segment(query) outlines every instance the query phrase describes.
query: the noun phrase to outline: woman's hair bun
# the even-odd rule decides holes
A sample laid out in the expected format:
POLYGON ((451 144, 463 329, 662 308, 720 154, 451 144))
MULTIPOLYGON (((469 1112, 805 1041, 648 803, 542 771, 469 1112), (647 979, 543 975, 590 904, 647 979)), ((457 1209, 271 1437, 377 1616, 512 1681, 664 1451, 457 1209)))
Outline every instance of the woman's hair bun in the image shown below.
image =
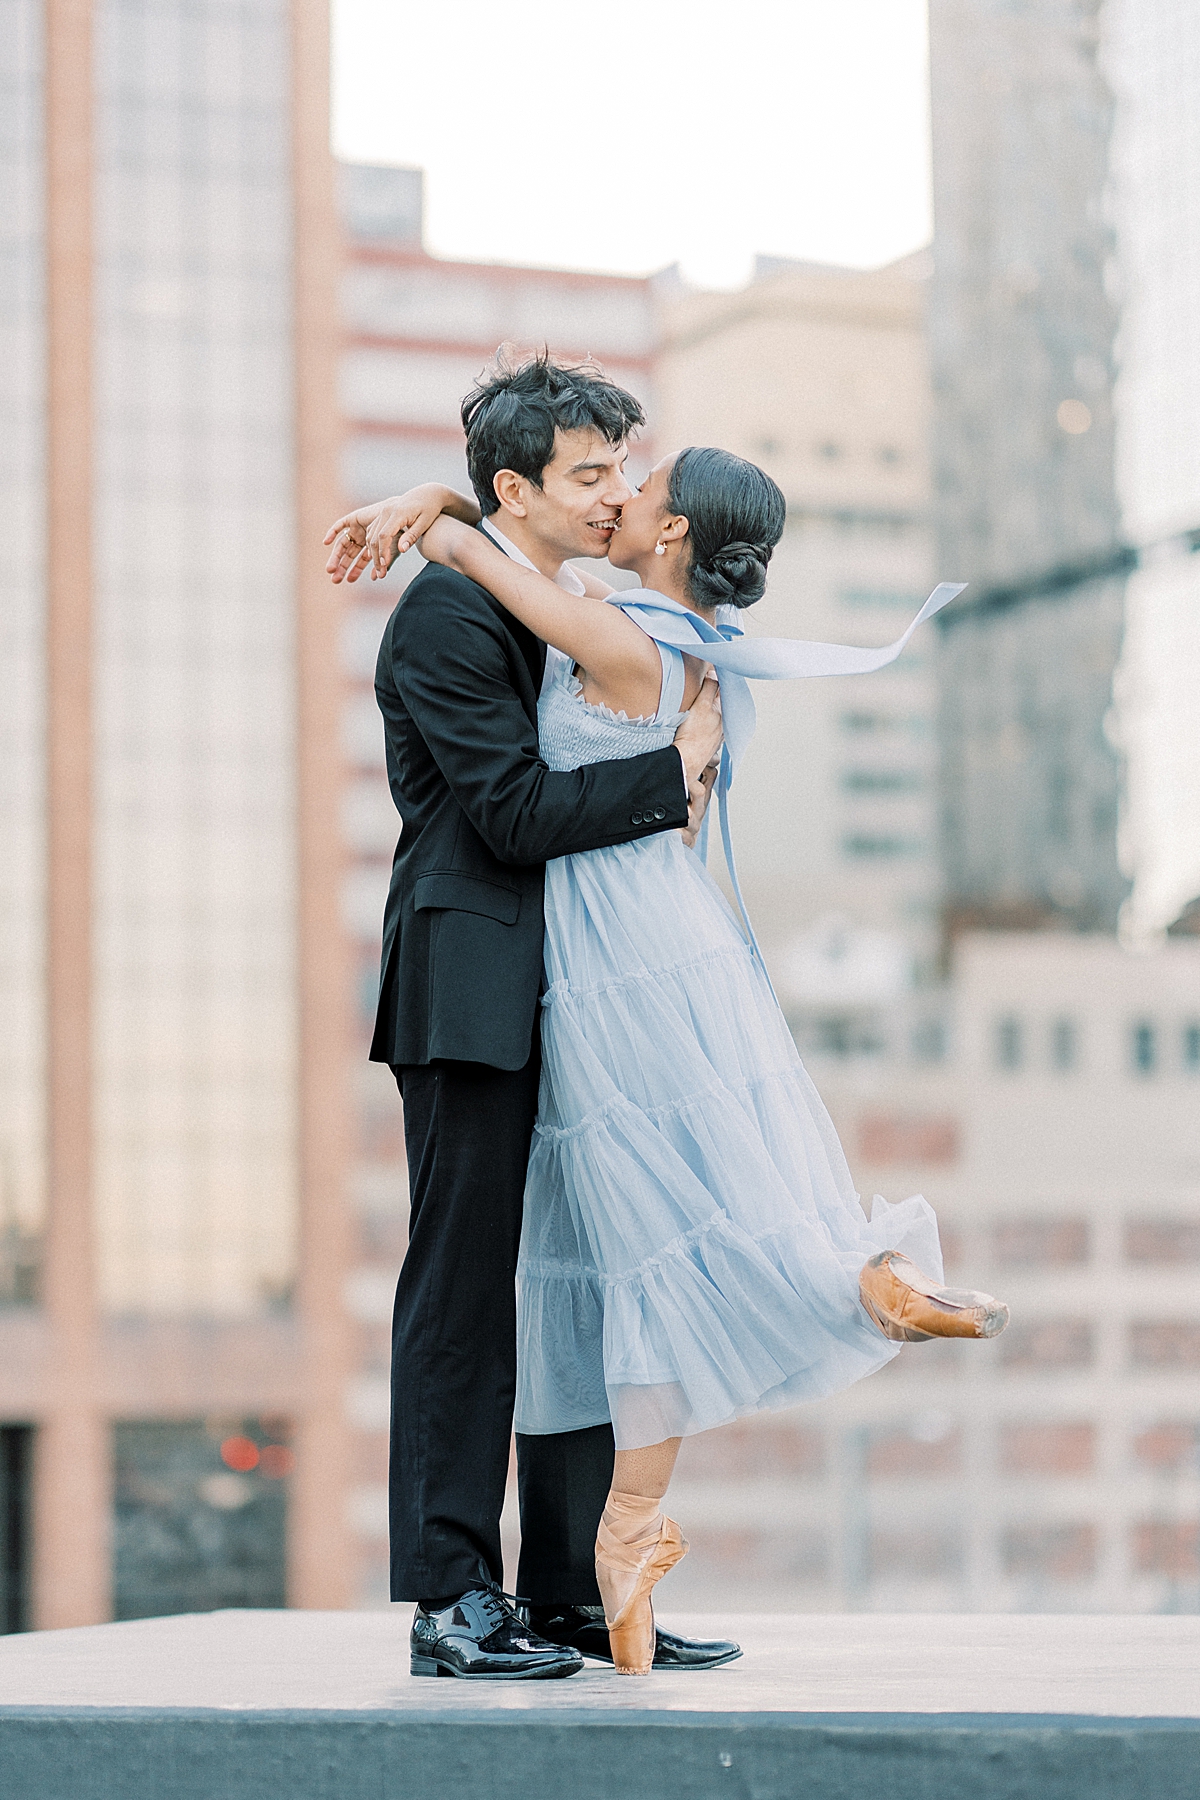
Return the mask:
POLYGON ((698 604, 707 605, 730 604, 743 608, 758 600, 765 591, 767 563, 771 554, 770 548, 735 540, 719 548, 703 565, 693 560, 689 569, 689 585, 698 604))
POLYGON ((678 454, 672 466, 668 494, 669 508, 688 520, 689 563, 686 576, 693 600, 702 607, 726 604, 744 608, 756 602, 765 591, 767 563, 785 528, 786 504, 780 487, 759 467, 727 451, 709 447, 689 447, 678 454))

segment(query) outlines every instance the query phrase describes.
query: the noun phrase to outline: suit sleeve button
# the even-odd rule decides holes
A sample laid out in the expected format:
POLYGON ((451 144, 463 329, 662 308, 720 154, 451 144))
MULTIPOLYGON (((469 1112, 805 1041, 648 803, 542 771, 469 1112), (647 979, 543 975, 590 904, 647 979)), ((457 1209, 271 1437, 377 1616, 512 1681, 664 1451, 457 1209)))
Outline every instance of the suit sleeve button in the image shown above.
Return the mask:
POLYGON ((640 825, 644 822, 642 814, 636 813, 631 816, 630 823, 636 826, 640 825))
POLYGON ((664 808, 659 807, 654 810, 654 820, 659 821, 665 820, 666 812, 664 808))

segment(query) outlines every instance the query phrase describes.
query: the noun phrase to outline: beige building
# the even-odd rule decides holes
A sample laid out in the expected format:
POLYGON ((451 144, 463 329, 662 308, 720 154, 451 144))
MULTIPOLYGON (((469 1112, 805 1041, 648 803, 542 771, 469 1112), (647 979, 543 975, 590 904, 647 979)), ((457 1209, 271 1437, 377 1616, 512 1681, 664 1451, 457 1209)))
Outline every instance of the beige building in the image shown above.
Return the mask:
POLYGON ((1200 945, 1178 938, 1150 956, 1128 955, 1111 938, 1065 933, 965 937, 956 950, 954 1067, 940 1071, 846 1075, 813 1062, 864 1194, 926 1192, 943 1222, 948 1277, 988 1288, 1010 1302, 1012 1324, 992 1343, 911 1345, 880 1375, 821 1405, 745 1424, 685 1445, 672 1505, 695 1549, 673 1582, 675 1602, 820 1610, 1195 1610, 1200 1604, 1200 1335, 1193 1302, 1200 1259, 1200 945))
MULTIPOLYGON (((933 584, 927 434, 930 402, 923 322, 927 258, 918 256, 868 273, 761 259, 757 278, 737 293, 692 292, 659 279, 661 341, 655 371, 655 434, 664 451, 692 443, 718 444, 758 462, 781 484, 788 503, 788 528, 772 562, 767 595, 748 617, 751 632, 879 645, 897 636, 933 584)), ((809 974, 811 928, 834 914, 849 927, 884 933, 928 980, 936 946, 935 688, 933 636, 926 632, 895 665, 870 677, 754 686, 760 728, 730 800, 742 884, 785 1003, 821 1035, 838 1030, 836 994, 818 995, 809 974)), ((894 998, 895 978, 882 973, 879 998, 894 998)), ((867 1004, 857 1004, 858 1027, 868 1026, 870 979, 867 1004)))

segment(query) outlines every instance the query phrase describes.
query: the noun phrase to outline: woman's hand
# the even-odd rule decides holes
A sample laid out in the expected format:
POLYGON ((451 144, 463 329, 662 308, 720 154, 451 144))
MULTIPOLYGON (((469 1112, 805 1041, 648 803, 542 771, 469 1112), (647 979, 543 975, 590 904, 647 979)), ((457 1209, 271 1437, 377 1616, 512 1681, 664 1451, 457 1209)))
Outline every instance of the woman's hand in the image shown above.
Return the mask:
POLYGON ((429 483, 411 490, 401 497, 383 502, 367 531, 365 547, 372 564, 372 580, 383 579, 396 559, 415 545, 447 509, 447 501, 458 501, 462 498, 440 484, 429 483))
POLYGON ((412 547, 443 513, 473 525, 481 516, 476 502, 438 483, 428 483, 391 498, 353 512, 336 521, 325 535, 324 543, 333 547, 326 567, 334 582, 357 580, 370 561, 373 579, 383 579, 396 559, 412 547))
POLYGON ((324 545, 333 546, 326 567, 334 583, 338 584, 344 580, 356 581, 365 565, 366 532, 381 509, 388 502, 380 502, 343 516, 330 527, 323 540, 324 545))

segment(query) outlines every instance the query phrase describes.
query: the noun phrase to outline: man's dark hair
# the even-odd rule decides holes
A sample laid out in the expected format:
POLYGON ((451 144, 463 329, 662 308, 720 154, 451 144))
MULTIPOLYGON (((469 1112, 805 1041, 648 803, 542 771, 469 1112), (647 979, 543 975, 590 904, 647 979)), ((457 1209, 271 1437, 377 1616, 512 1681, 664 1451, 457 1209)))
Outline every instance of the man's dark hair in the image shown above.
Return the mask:
POLYGON ((556 431, 593 430, 614 449, 645 421, 642 407, 633 396, 607 379, 595 364, 567 365, 554 361, 545 350, 517 365, 499 357, 494 369, 463 400, 461 416, 467 439, 467 466, 471 482, 485 518, 499 509, 493 483, 497 472, 508 468, 541 489, 544 470, 554 457, 556 431))

